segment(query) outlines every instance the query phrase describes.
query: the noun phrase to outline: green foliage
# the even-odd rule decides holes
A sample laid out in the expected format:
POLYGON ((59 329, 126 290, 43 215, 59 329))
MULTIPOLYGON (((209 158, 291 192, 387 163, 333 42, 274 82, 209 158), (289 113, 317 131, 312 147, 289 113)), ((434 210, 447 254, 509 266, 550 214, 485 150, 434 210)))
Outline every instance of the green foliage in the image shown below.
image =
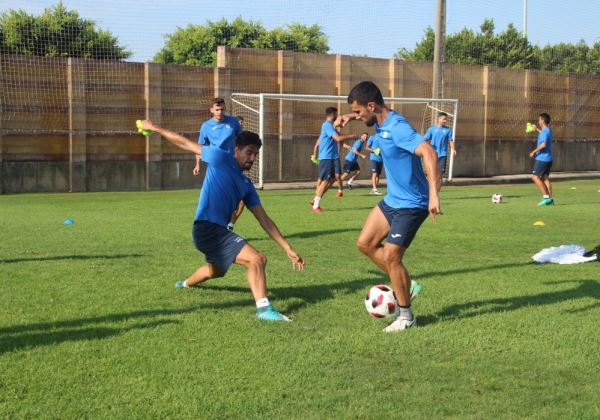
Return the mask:
POLYGON ((6 54, 32 55, 50 57, 69 57, 103 59, 126 59, 132 54, 123 47, 118 45, 118 39, 109 32, 96 27, 95 21, 82 19, 76 10, 69 10, 60 2, 56 5, 48 8, 39 16, 31 15, 24 11, 11 9, 0 16, 0 52, 6 54))
MULTIPOLYGON (((600 74, 600 41, 589 47, 583 40, 576 44, 563 43, 541 47, 530 44, 526 37, 515 28, 513 24, 509 24, 503 32, 495 33, 495 26, 493 20, 487 19, 481 24, 479 32, 466 28, 456 33, 447 35, 446 39, 445 62, 456 64, 475 64, 517 69, 539 69, 564 73, 571 72, 589 74, 600 74)), ((396 58, 410 61, 429 62, 433 61, 435 34, 432 28, 428 27, 425 32, 423 39, 419 41, 413 50, 402 48, 393 56, 396 58)))
POLYGON ((189 25, 185 28, 179 28, 172 34, 167 35, 165 46, 154 56, 154 61, 165 64, 173 63, 178 64, 210 66, 216 65, 216 54, 217 46, 224 45, 233 47, 278 50, 288 50, 304 52, 326 53, 329 49, 326 38, 319 25, 308 26, 299 23, 289 24, 283 28, 279 27, 269 31, 259 22, 251 21, 244 21, 240 16, 229 23, 225 18, 215 22, 209 21, 204 25, 189 25))

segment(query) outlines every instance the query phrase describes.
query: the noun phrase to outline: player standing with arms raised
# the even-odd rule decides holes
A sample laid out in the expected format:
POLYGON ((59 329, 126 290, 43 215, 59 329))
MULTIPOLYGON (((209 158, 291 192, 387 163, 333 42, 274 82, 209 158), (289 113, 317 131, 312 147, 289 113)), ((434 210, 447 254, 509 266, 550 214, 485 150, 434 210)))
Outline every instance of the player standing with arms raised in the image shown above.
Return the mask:
POLYGON ((215 146, 203 146, 193 142, 174 132, 160 127, 145 119, 142 123, 142 129, 157 132, 167 140, 180 148, 197 154, 208 166, 201 190, 193 228, 193 238, 196 248, 204 254, 207 262, 186 279, 176 283, 176 288, 189 288, 213 278, 223 277, 233 262, 246 267, 248 283, 256 303, 256 314, 259 319, 273 321, 289 321, 289 319, 275 310, 270 303, 266 291, 266 256, 259 252, 244 239, 227 229, 229 217, 240 201, 244 201, 261 226, 269 235, 286 253, 292 264, 292 268, 304 269, 304 261, 294 250, 264 210, 251 180, 244 175, 243 171, 251 168, 259 152, 262 142, 256 133, 244 131, 237 135, 233 155, 215 146))
MULTIPOLYGON (((237 135, 242 131, 239 119, 225 114, 226 108, 224 99, 220 98, 214 98, 211 102, 210 107, 211 119, 205 121, 201 126, 200 132, 197 144, 215 146, 233 155, 237 135)), ((233 230, 235 223, 241 215, 244 207, 241 201, 231 216, 231 219, 227 226, 228 230, 233 230)), ((196 156, 196 164, 193 170, 193 175, 197 177, 200 173, 200 156, 196 156)))
POLYGON ((532 179, 542 194, 542 200, 538 201, 538 206, 551 205, 555 204, 552 195, 552 187, 550 179, 550 175, 553 159, 552 148, 553 134, 551 126, 551 116, 547 113, 541 113, 538 118, 539 127, 535 126, 538 133, 537 144, 535 149, 529 153, 530 158, 534 158, 533 174, 532 179))
POLYGON ((437 157, 436 152, 412 126, 400 115, 386 106, 380 90, 373 82, 365 81, 353 87, 347 98, 353 113, 338 117, 335 126, 345 125, 351 120, 362 120, 369 126, 375 127, 387 177, 387 196, 369 213, 357 242, 358 248, 389 276, 399 305, 399 315, 384 331, 389 332, 401 331, 416 325, 416 320, 411 310, 411 297, 409 273, 403 263, 404 255, 424 220, 430 215, 435 223, 436 215, 441 213, 436 181, 439 176, 437 157), (427 179, 422 169, 421 158, 431 178, 427 179), (385 238, 387 243, 381 244, 385 238))

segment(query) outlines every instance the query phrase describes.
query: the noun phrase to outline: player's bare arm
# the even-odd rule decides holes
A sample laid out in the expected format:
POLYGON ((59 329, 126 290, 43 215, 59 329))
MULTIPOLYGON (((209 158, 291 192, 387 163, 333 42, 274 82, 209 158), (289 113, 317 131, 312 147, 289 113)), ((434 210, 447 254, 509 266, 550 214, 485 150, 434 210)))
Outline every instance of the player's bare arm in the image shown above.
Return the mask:
POLYGON ((355 120, 357 119, 355 113, 351 113, 347 114, 339 115, 335 121, 334 122, 334 126, 337 130, 337 128, 346 126, 350 121, 355 120))
POLYGON ((437 223, 436 219, 436 215, 441 213, 440 203, 438 193, 438 180, 440 176, 438 165, 438 161, 437 154, 430 144, 427 142, 422 142, 415 150, 416 155, 422 158, 426 171, 428 175, 427 178, 429 189, 429 212, 434 223, 437 223))
POLYGON ((164 138, 173 144, 182 149, 194 153, 199 157, 201 153, 202 146, 199 144, 191 141, 185 137, 175 132, 161 127, 155 124, 150 120, 142 120, 142 129, 152 131, 160 134, 164 138))
POLYGON ((356 150, 352 151, 354 152, 354 154, 362 158, 363 159, 367 158, 365 157, 367 156, 361 153, 356 150))
POLYGON ((536 148, 529 154, 530 158, 532 158, 539 152, 546 148, 546 144, 545 142, 536 148))
POLYGON ((304 262, 303 257, 299 256, 282 234, 276 225, 267 214, 261 204, 249 208, 261 226, 269 235, 286 253, 291 262, 294 269, 303 270, 304 268, 304 262))
POLYGON ((332 136, 332 137, 337 143, 342 142, 350 140, 353 140, 357 136, 353 134, 344 135, 337 134, 332 136))

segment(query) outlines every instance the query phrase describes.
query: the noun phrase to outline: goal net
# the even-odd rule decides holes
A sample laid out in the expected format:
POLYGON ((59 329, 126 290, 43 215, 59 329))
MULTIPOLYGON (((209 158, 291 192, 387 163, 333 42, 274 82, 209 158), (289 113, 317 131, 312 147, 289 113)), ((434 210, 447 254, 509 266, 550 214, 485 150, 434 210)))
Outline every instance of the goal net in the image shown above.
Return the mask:
MULTIPOLYGON (((262 93, 258 94, 240 93, 232 93, 230 107, 232 115, 243 118, 244 129, 258 132, 263 142, 258 161, 253 167, 249 175, 258 187, 262 187, 265 182, 297 182, 314 180, 317 174, 316 166, 310 159, 323 122, 325 118, 325 108, 330 106, 337 107, 340 114, 351 112, 345 96, 262 93)), ((443 112, 448 114, 447 126, 452 129, 454 139, 456 130, 458 99, 412 98, 388 97, 384 100, 388 106, 401 114, 423 135, 436 122, 438 113, 443 112)), ((358 139, 362 132, 372 135, 375 131, 358 121, 353 121, 342 130, 344 134, 354 133, 358 139)), ((446 173, 448 180, 452 180, 453 156, 448 152, 446 173)), ((370 171, 363 171, 363 176, 367 177, 370 171)), ((340 149, 340 155, 343 159, 345 152, 340 149)))

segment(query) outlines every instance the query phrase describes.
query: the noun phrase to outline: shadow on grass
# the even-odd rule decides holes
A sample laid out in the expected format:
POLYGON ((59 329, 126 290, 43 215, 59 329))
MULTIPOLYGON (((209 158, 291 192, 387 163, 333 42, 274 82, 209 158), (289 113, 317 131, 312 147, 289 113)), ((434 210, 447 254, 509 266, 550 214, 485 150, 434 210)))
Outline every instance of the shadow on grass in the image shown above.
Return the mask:
MULTIPOLYGON (((274 300, 277 308, 283 312, 290 313, 305 307, 310 304, 314 304, 320 302, 333 299, 340 294, 350 294, 354 293, 358 290, 365 290, 374 284, 375 278, 365 278, 341 283, 284 287, 277 287, 269 288, 269 297, 274 300), (284 304, 276 304, 277 300, 293 300, 284 304)), ((248 287, 234 286, 224 286, 212 284, 208 284, 201 287, 206 289, 247 294, 248 298, 214 304, 205 304, 204 307, 215 309, 223 309, 245 305, 253 305, 254 301, 250 296, 250 291, 248 287)))
POLYGON ((434 315, 418 317, 421 325, 434 323, 443 321, 443 318, 462 319, 469 318, 494 313, 502 313, 517 310, 525 307, 550 305, 563 302, 586 298, 594 298, 596 302, 583 308, 569 310, 570 313, 576 313, 591 309, 600 306, 600 282, 593 280, 576 280, 563 283, 579 283, 575 287, 565 290, 547 292, 538 294, 513 297, 487 299, 451 305, 434 315))
MULTIPOLYGON (((484 266, 460 268, 455 269, 426 272, 419 272, 415 270, 410 270, 410 265, 408 268, 412 278, 413 274, 415 280, 431 278, 432 277, 439 277, 487 271, 506 268, 526 266, 533 265, 533 262, 519 262, 517 263, 509 263, 488 265, 484 266)), ((380 271, 373 270, 369 270, 370 274, 385 276, 385 274, 380 271)))
POLYGON ((35 257, 30 257, 10 259, 0 259, 0 264, 6 263, 5 264, 26 262, 47 261, 74 260, 104 259, 115 259, 132 258, 143 257, 143 254, 117 254, 115 255, 69 255, 57 256, 35 257))
MULTIPOLYGON (((362 229, 358 228, 346 228, 344 229, 335 229, 315 231, 304 231, 285 235, 286 239, 295 238, 311 238, 341 233, 352 232, 358 232, 362 229)), ((271 239, 265 234, 265 236, 260 238, 257 237, 247 238, 245 239, 251 242, 251 241, 255 241, 267 239, 271 239)))
POLYGON ((149 318, 188 313, 199 309, 195 306, 188 308, 147 310, 110 314, 102 316, 43 323, 29 324, 0 328, 0 354, 5 352, 28 348, 57 344, 68 341, 92 340, 106 338, 124 333, 133 330, 148 328, 152 328, 163 325, 178 323, 179 321, 168 319, 150 321, 149 318), (105 327, 97 324, 121 322, 136 319, 141 319, 136 325, 121 327, 105 327))

